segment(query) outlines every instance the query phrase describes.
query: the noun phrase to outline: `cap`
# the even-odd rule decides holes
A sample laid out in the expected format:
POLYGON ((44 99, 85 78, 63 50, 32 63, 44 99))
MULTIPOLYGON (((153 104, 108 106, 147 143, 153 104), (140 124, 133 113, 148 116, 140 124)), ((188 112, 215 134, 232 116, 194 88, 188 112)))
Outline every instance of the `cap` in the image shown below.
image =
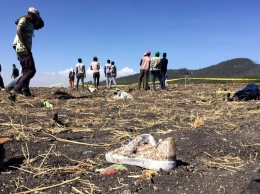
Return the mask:
POLYGON ((29 12, 33 13, 39 18, 40 18, 40 14, 38 10, 32 7, 30 7, 28 11, 29 12))
POLYGON ((147 51, 146 54, 151 54, 151 52, 149 51, 147 51))
POLYGON ((153 54, 158 55, 160 55, 160 53, 161 52, 157 51, 153 54))

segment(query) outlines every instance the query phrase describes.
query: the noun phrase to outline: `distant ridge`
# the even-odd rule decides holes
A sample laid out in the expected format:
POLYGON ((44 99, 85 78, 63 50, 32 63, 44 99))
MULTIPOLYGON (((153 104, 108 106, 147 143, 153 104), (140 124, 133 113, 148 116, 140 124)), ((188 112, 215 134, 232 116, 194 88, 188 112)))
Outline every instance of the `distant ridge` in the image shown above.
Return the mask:
MULTIPOLYGON (((181 78, 185 77, 185 75, 187 75, 191 78, 260 78, 260 65, 255 63, 255 62, 250 59, 246 58, 237 58, 225 61, 224 61, 214 65, 204 68, 196 70, 190 70, 185 68, 177 69, 172 69, 168 70, 167 75, 168 73, 168 79, 181 78)), ((138 83, 139 77, 139 73, 136 74, 123 77, 117 78, 117 84, 131 84, 138 83)))
POLYGON ((232 78, 236 77, 237 78, 246 77, 251 76, 249 77, 259 76, 260 70, 260 65, 255 64, 252 60, 245 58, 235 58, 237 59, 233 59, 222 62, 216 65, 213 65, 206 68, 200 69, 196 71, 191 72, 191 76, 194 77, 215 77, 228 78, 232 78), (257 74, 256 72, 258 72, 258 76, 257 74))

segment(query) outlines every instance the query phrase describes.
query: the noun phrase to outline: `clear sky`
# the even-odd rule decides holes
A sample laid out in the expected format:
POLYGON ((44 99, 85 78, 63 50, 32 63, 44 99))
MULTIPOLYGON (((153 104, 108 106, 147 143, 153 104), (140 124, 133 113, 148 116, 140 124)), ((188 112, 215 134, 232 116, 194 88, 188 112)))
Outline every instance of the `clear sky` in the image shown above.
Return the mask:
MULTIPOLYGON (((235 58, 249 58, 260 63, 260 0, 162 0, 158 1, 152 0, 26 0, 0 0, 0 15, 1 21, 0 44, 0 63, 2 67, 2 76, 6 85, 11 80, 12 64, 20 65, 13 50, 12 45, 16 30, 15 20, 26 13, 31 6, 39 10, 45 24, 44 28, 35 32, 32 50, 36 64, 37 72, 35 76, 31 81, 31 86, 48 86, 59 83, 68 86, 68 75, 70 67, 75 69, 78 57, 82 58, 84 64, 88 68, 94 56, 97 56, 101 65, 101 80, 104 80, 103 68, 107 59, 114 60, 118 70, 118 77, 138 73, 140 60, 146 50, 150 50, 153 57, 155 51, 166 52, 169 63, 168 69, 177 69, 181 68, 198 69, 214 65, 223 61, 235 58)), ((92 73, 89 69, 85 81, 92 80, 92 73)))

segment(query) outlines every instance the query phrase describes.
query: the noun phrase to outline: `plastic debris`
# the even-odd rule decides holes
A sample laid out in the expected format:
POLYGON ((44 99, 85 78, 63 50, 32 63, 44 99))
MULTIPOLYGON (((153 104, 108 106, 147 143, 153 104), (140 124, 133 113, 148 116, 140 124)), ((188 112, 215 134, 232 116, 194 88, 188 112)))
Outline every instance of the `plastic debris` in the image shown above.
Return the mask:
POLYGON ((45 101, 44 104, 45 107, 48 108, 52 108, 53 106, 49 101, 45 101))
POLYGON ((93 92, 97 91, 97 89, 92 87, 90 87, 87 89, 91 92, 93 92))
POLYGON ((115 174, 115 173, 119 171, 118 170, 112 169, 108 170, 105 171, 101 173, 104 175, 115 174))
POLYGON ((114 99, 124 99, 122 100, 127 99, 132 99, 133 97, 133 96, 122 90, 117 93, 116 94, 114 97, 114 99))
POLYGON ((99 172, 101 172, 99 173, 105 175, 112 174, 113 174, 120 170, 127 170, 127 168, 121 164, 114 164, 106 168, 97 169, 94 171, 99 172))

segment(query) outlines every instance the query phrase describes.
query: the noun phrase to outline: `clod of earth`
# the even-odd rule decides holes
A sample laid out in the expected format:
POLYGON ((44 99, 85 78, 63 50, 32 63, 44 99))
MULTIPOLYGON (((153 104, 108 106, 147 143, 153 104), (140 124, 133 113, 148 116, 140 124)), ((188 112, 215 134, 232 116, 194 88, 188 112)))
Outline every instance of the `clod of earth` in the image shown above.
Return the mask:
POLYGON ((4 144, 7 142, 13 140, 10 138, 0 138, 0 168, 4 160, 5 156, 5 151, 4 144))

